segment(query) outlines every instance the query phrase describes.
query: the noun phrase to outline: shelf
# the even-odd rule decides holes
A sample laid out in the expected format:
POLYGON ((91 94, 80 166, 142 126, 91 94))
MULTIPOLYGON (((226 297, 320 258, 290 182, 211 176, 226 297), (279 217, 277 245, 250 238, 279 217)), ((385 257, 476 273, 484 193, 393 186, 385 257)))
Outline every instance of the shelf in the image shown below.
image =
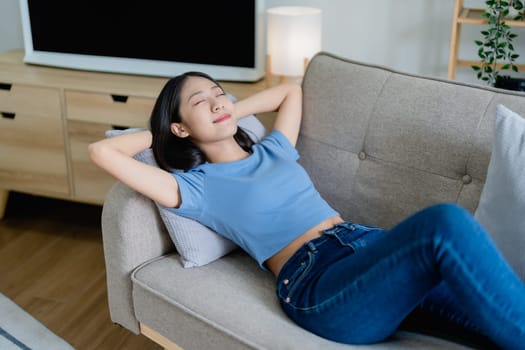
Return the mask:
MULTIPOLYGON (((468 60, 457 60, 456 65, 458 67, 470 67, 474 65, 480 65, 480 61, 468 60)), ((516 65, 520 71, 525 71, 525 64, 516 64, 516 65)), ((502 69, 500 68, 505 64, 496 64, 496 68, 498 69, 502 69)))
MULTIPOLYGON (((488 20, 482 17, 485 10, 483 9, 463 8, 461 11, 457 20, 457 22, 465 24, 475 24, 480 25, 487 24, 488 20)), ((510 20, 505 20, 505 23, 510 26, 521 27, 525 27, 525 21, 519 21, 508 19, 510 20)))
MULTIPOLYGON (((464 0, 455 0, 450 44, 450 48, 448 70, 448 79, 454 80, 456 76, 456 71, 458 67, 469 67, 473 65, 479 65, 480 61, 459 60, 459 46, 462 24, 479 25, 488 24, 488 20, 482 17, 482 15, 485 11, 484 9, 472 8, 464 8, 464 0)), ((509 19, 504 22, 511 27, 525 27, 525 21, 518 21, 509 19)), ((516 64, 516 65, 520 71, 525 70, 525 64, 516 64)), ((497 67, 501 67, 503 65, 497 65, 497 67)))

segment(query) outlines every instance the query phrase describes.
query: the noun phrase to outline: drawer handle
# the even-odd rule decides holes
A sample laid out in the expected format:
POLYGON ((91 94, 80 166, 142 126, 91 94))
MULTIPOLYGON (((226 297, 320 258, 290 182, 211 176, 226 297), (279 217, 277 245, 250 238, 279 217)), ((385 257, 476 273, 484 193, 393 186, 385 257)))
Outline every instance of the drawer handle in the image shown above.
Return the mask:
POLYGON ((10 91, 12 87, 12 84, 4 83, 0 83, 0 90, 5 90, 10 91))
POLYGON ((16 113, 2 112, 1 111, 2 118, 9 119, 15 119, 16 113))
POLYGON ((122 103, 126 103, 128 99, 128 96, 122 95, 116 95, 112 94, 111 96, 113 101, 115 102, 122 103))
POLYGON ((112 129, 115 130, 125 130, 130 128, 128 126, 116 125, 112 125, 112 129))

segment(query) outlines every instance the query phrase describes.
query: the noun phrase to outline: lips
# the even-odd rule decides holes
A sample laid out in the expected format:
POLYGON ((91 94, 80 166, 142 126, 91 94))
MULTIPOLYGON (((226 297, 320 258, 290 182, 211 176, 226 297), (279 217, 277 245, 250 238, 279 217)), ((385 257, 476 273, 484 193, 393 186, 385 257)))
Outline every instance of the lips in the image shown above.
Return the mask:
POLYGON ((214 120, 213 123, 219 123, 228 119, 232 116, 228 114, 225 114, 221 116, 214 120))

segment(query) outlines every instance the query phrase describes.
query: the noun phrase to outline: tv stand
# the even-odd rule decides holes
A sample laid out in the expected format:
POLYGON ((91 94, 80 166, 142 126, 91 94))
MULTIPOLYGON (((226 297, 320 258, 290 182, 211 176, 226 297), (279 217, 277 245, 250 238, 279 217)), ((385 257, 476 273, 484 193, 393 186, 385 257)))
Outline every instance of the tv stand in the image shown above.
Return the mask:
MULTIPOLYGON (((105 137, 105 131, 113 128, 146 127, 152 107, 167 78, 71 70, 23 64, 23 51, 0 52, 0 219, 4 216, 10 190, 31 194, 99 205, 103 203, 106 193, 115 180, 92 164, 88 158, 87 144, 105 137)), ((221 82, 226 91, 241 99, 265 88, 265 81, 253 83, 221 82)), ((269 126, 273 113, 259 116, 264 125, 269 126)))

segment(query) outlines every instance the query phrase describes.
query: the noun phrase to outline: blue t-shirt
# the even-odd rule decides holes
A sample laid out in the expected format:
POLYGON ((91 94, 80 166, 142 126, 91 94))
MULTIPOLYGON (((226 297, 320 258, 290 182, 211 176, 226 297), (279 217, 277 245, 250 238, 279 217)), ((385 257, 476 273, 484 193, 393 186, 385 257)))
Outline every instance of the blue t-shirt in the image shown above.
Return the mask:
POLYGON ((253 146, 253 154, 242 160, 223 163, 204 163, 185 172, 178 172, 173 174, 178 182, 181 195, 181 204, 179 208, 169 208, 178 214, 195 220, 205 225, 234 242, 249 254, 265 269, 264 262, 309 229, 329 218, 338 215, 319 194, 305 170, 297 161, 299 153, 281 132, 275 130, 259 143, 253 146))

